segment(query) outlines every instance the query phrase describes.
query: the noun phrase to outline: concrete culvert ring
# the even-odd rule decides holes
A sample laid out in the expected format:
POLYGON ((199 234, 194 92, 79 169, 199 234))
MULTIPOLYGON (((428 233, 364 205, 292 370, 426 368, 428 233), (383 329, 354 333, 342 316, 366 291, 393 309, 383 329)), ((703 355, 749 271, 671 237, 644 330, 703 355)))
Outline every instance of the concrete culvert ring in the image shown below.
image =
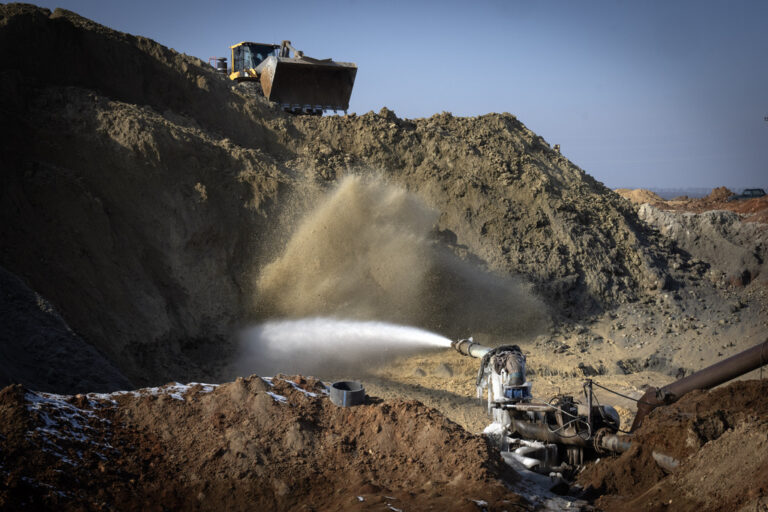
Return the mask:
POLYGON ((362 404, 365 400, 365 390, 363 386, 360 382, 352 381, 339 381, 331 384, 330 395, 331 402, 338 406, 347 407, 362 404))

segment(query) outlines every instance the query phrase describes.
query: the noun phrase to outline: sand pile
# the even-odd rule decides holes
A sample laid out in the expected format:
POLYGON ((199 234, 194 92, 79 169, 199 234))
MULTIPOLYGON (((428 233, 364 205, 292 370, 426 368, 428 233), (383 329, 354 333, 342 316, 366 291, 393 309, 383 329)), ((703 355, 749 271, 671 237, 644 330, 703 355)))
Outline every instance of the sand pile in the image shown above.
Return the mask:
POLYGON ((448 334, 468 336, 479 332, 501 334, 512 332, 534 337, 545 330, 548 318, 545 305, 532 294, 530 287, 519 279, 483 271, 475 265, 460 258, 439 241, 441 233, 434 230, 440 213, 416 195, 396 186, 386 184, 379 178, 347 176, 299 224, 280 256, 259 272, 257 292, 265 314, 272 316, 308 317, 330 313, 345 318, 377 318, 407 325, 417 325, 448 334))
POLYGON ((384 401, 368 396, 367 404, 343 409, 330 403, 323 383, 298 377, 266 379, 253 376, 223 385, 179 384, 108 395, 51 396, 11 385, 0 392, 0 508, 18 510, 82 510, 118 508, 122 510, 341 510, 481 510, 533 510, 531 505, 508 489, 518 478, 483 437, 471 435, 435 411, 416 402, 384 401))
POLYGON ((768 452, 765 448, 768 444, 768 380, 753 380, 735 383, 707 392, 692 392, 674 405, 657 409, 645 421, 638 433, 631 449, 619 457, 604 459, 588 468, 579 478, 580 483, 607 494, 595 504, 606 511, 621 510, 739 511, 758 510, 768 505, 768 452), (679 467, 672 471, 661 470, 652 457, 653 450, 668 455, 680 461, 679 467))
POLYGON ((642 204, 647 203, 652 204, 659 204, 664 202, 664 199, 659 196, 655 193, 649 190, 643 189, 630 189, 622 188, 613 190, 626 199, 636 204, 642 204))
POLYGON ((703 202, 714 203, 724 201, 731 197, 734 193, 726 187, 716 187, 707 196, 703 198, 703 202))
MULTIPOLYGON (((326 315, 342 314, 350 303, 374 304, 367 319, 392 319, 404 311, 416 312, 409 320, 455 337, 456 324, 435 319, 428 311, 457 311, 457 306, 444 303, 480 268, 489 283, 463 301, 466 306, 508 281, 532 282, 535 295, 553 308, 543 314, 564 317, 600 311, 673 285, 682 276, 665 266, 673 250, 638 219, 630 206, 557 152, 509 113, 459 119, 445 113, 427 119, 401 120, 390 110, 347 117, 299 118, 282 115, 262 99, 244 93, 198 59, 182 55, 144 38, 116 32, 63 10, 52 12, 27 5, 0 5, 1 108, 0 147, 4 156, 0 208, 0 265, 48 302, 74 332, 112 361, 134 384, 213 379, 220 373, 210 362, 229 358, 231 334, 244 322, 267 318, 274 313, 274 294, 257 286, 265 267, 290 253, 289 242, 305 218, 332 193, 344 175, 376 175, 385 185, 409 192, 429 210, 434 229, 430 243, 432 269, 423 274, 429 285, 404 295, 426 299, 416 305, 384 293, 388 308, 377 309, 383 301, 353 294, 311 304, 311 310, 326 315), (42 72, 39 55, 58 55, 42 72), (459 257, 468 265, 450 263, 459 257)), ((367 274, 381 288, 394 288, 413 269, 395 259, 367 274), (380 275, 396 276, 385 284, 380 275)), ((378 212, 371 208, 358 224, 375 226, 378 212)), ((388 247, 370 247, 369 252, 387 254, 388 247)), ((3 326, 15 340, 15 323, 3 326)), ((281 311, 303 311, 298 302, 281 311)), ((339 276, 344 267, 325 270, 339 276)))

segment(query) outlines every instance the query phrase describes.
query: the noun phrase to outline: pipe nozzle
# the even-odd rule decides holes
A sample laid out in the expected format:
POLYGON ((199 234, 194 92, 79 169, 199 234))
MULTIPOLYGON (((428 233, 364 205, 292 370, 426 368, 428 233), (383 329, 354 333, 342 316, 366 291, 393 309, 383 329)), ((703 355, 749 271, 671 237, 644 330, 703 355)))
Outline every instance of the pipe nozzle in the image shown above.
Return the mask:
POLYGON ((463 355, 476 358, 481 358, 491 349, 475 342, 471 336, 470 338, 457 340, 451 343, 451 347, 463 355))

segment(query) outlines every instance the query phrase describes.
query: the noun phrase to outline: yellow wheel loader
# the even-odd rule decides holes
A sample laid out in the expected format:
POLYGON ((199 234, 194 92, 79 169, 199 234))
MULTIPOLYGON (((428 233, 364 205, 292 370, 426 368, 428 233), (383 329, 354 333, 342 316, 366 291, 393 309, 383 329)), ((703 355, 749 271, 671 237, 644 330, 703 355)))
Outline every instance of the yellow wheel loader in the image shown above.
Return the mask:
MULTIPOLYGON (((235 81, 255 81, 260 83, 263 95, 269 100, 280 105, 283 110, 291 113, 321 115, 325 111, 346 111, 349 107, 349 102, 357 70, 355 63, 338 62, 328 59, 321 60, 308 57, 293 47, 290 41, 283 41, 281 45, 246 42, 241 42, 231 46, 231 67, 228 74, 229 78, 235 81)), ((220 70, 226 69, 225 59, 216 59, 216 68, 220 70)))

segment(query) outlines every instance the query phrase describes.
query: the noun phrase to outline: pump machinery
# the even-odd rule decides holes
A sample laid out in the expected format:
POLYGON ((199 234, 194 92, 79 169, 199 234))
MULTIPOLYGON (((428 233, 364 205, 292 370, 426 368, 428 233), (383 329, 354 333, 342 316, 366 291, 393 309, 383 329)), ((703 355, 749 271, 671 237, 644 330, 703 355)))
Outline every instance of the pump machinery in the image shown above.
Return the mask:
MULTIPOLYGON (((483 346, 469 338, 452 342, 452 347, 464 355, 481 359, 476 382, 478 397, 487 389, 487 403, 494 422, 484 431, 498 440, 505 459, 511 459, 531 470, 545 474, 570 474, 586 461, 606 454, 626 451, 630 448, 634 431, 641 425, 644 418, 656 407, 672 403, 693 389, 708 389, 758 368, 768 363, 768 340, 707 368, 661 388, 649 388, 638 402, 638 412, 629 431, 620 431, 620 416, 612 406, 599 404, 593 392, 593 380, 585 380, 583 399, 567 395, 558 395, 547 401, 537 400, 532 393, 532 384, 526 380, 526 358, 518 345, 507 345, 494 348, 483 346)), ((653 457, 662 468, 672 470, 679 462, 662 453, 653 452, 653 457)))

